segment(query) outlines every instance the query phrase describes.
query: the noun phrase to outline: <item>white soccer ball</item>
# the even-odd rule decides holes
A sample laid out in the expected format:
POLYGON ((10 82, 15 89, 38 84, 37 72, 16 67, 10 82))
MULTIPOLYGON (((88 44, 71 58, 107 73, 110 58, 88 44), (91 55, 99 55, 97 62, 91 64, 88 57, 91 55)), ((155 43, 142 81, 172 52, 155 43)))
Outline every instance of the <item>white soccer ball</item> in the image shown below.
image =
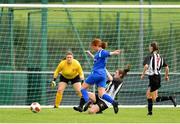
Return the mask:
POLYGON ((39 103, 37 102, 33 102, 30 107, 30 110, 35 113, 37 113, 41 111, 41 107, 39 103))

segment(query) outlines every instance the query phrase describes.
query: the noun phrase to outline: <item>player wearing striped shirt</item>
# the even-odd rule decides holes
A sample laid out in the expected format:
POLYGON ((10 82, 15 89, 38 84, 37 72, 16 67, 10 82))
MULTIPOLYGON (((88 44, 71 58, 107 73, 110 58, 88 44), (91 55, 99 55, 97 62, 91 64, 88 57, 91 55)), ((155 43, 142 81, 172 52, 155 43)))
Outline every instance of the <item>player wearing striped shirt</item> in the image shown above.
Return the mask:
POLYGON ((51 83, 51 87, 54 87, 56 79, 58 76, 60 72, 60 81, 58 85, 58 89, 56 95, 54 108, 58 108, 60 103, 61 103, 63 94, 65 89, 70 81, 72 85, 76 92, 79 97, 83 97, 82 96, 80 89, 81 91, 81 81, 84 80, 84 74, 82 68, 80 64, 77 60, 73 58, 73 53, 69 51, 68 53, 67 51, 66 57, 65 59, 61 61, 54 72, 54 77, 53 75, 54 80, 51 83))
POLYGON ((149 50, 151 54, 145 58, 144 63, 143 61, 144 68, 141 77, 141 79, 144 79, 145 74, 147 74, 149 79, 149 84, 148 88, 146 92, 146 95, 148 103, 148 115, 152 115, 153 102, 160 102, 170 100, 172 101, 175 107, 176 107, 176 99, 174 97, 170 96, 158 96, 158 90, 161 86, 161 70, 163 66, 165 69, 165 80, 168 81, 169 79, 169 75, 168 77, 169 72, 169 68, 163 57, 159 54, 159 49, 157 43, 158 42, 152 42, 149 46, 149 50))
MULTIPOLYGON (((108 85, 106 89, 106 93, 114 99, 116 95, 117 95, 121 88, 123 84, 123 79, 124 77, 130 69, 130 68, 129 64, 126 69, 122 70, 119 69, 115 71, 115 73, 112 78, 109 72, 107 73, 108 79, 107 84, 108 82, 108 85)), ((84 108, 85 112, 88 109, 88 113, 90 114, 101 113, 103 113, 101 112, 105 110, 110 106, 112 105, 108 102, 104 100, 96 94, 91 92, 88 92, 88 94, 91 100, 89 106, 86 106, 84 108), (88 108, 89 107, 89 110, 88 108)), ((74 107, 74 110, 81 112, 83 111, 81 111, 82 105, 81 108, 79 106, 81 105, 81 101, 80 104, 78 107, 74 107)))

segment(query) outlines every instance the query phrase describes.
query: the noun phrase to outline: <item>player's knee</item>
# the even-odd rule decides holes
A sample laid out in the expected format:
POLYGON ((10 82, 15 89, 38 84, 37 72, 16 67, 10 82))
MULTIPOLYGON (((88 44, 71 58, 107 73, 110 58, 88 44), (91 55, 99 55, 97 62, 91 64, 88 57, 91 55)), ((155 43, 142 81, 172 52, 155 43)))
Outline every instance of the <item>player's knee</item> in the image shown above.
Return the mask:
POLYGON ((65 89, 58 89, 57 92, 61 94, 63 94, 64 90, 65 89))
POLYGON ((76 91, 76 95, 80 97, 82 97, 82 95, 81 91, 76 91))

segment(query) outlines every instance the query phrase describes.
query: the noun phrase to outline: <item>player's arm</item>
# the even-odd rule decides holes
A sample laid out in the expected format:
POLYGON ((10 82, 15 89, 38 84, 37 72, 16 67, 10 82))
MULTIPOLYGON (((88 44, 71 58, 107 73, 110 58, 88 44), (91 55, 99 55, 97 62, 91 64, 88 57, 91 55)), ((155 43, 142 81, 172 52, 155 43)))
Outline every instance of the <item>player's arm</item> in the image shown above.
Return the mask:
POLYGON ((165 80, 168 81, 169 79, 169 69, 168 64, 165 68, 165 80))
POLYGON ((144 59, 143 64, 144 67, 141 75, 141 79, 144 79, 145 74, 148 69, 151 57, 152 56, 148 56, 144 59))
POLYGON ((116 50, 112 52, 110 52, 110 55, 118 55, 122 52, 120 50, 116 50))
POLYGON ((55 82, 59 74, 60 71, 61 73, 62 69, 62 63, 61 61, 57 67, 54 72, 53 79, 50 84, 51 88, 54 88, 56 86, 56 82, 55 82))
POLYGON ((86 51, 85 52, 92 58, 94 58, 94 55, 88 50, 86 51))
POLYGON ((145 64, 144 67, 143 71, 141 75, 141 79, 144 79, 145 74, 148 69, 148 64, 145 64))
POLYGON ((88 91, 88 95, 91 100, 95 103, 96 102, 96 98, 95 93, 89 92, 88 91))
POLYGON ((164 58, 163 60, 163 62, 162 66, 165 67, 165 80, 168 81, 169 79, 169 67, 164 58))
POLYGON ((108 70, 106 69, 107 76, 109 81, 111 82, 113 79, 113 78, 108 70))
POLYGON ((62 63, 61 61, 55 70, 54 73, 53 77, 55 81, 57 77, 58 77, 59 73, 60 72, 62 71, 62 63))
POLYGON ((78 72, 80 77, 83 83, 84 79, 84 73, 81 66, 79 62, 78 63, 78 72))

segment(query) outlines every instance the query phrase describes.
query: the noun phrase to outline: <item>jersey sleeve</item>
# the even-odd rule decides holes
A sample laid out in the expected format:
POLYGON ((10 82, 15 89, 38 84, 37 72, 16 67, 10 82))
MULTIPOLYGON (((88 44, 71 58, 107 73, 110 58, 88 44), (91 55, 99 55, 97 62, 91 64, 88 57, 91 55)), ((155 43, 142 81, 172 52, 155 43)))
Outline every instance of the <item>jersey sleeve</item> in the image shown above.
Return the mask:
POLYGON ((145 57, 145 58, 143 62, 143 66, 147 64, 148 65, 149 65, 151 57, 152 56, 149 56, 145 57))
POLYGON ((105 58, 110 56, 110 52, 105 50, 103 50, 99 53, 99 57, 105 58))
POLYGON ((81 66, 79 62, 77 60, 78 68, 78 72, 81 79, 84 79, 84 74, 81 66))
POLYGON ((52 77, 56 78, 58 78, 56 77, 60 74, 58 73, 62 71, 63 64, 62 60, 57 67, 54 72, 54 76, 52 77))
POLYGON ((162 67, 164 67, 168 66, 168 65, 165 60, 166 59, 162 58, 162 67))

